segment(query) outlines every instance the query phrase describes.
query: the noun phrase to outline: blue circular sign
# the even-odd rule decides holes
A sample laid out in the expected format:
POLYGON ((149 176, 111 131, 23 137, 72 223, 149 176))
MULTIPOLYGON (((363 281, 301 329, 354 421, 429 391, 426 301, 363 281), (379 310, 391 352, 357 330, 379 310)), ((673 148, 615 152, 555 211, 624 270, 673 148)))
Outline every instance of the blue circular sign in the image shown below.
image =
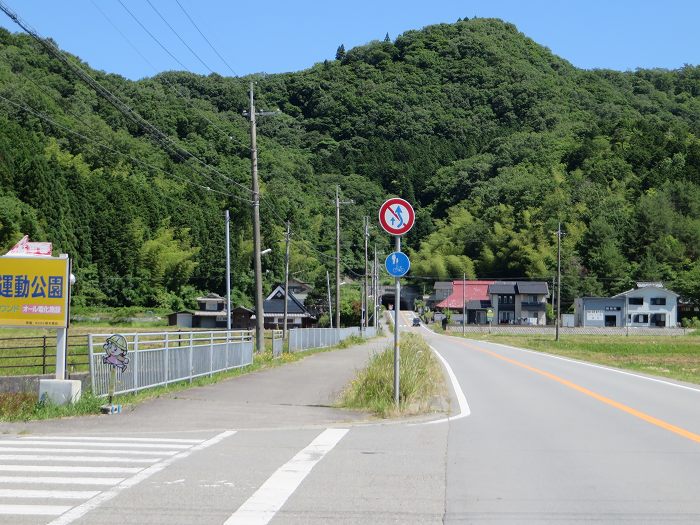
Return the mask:
POLYGON ((392 276, 398 278, 407 274, 410 268, 410 259, 402 252, 393 252, 387 256, 385 263, 386 271, 392 276))

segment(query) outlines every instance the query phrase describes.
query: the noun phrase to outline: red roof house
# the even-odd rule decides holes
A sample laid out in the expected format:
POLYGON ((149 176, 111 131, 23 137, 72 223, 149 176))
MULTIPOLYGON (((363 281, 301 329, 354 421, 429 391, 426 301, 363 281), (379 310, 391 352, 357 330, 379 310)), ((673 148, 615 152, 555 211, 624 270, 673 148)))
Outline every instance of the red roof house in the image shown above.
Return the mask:
MULTIPOLYGON (((450 308, 449 309, 463 312, 464 304, 473 301, 472 305, 476 305, 475 301, 483 302, 485 308, 489 307, 484 303, 490 303, 490 297, 488 291, 489 285, 494 284, 495 281, 475 280, 460 281, 456 280, 453 283, 453 293, 435 306, 439 310, 450 308)), ((467 309, 472 309, 469 305, 467 309)))

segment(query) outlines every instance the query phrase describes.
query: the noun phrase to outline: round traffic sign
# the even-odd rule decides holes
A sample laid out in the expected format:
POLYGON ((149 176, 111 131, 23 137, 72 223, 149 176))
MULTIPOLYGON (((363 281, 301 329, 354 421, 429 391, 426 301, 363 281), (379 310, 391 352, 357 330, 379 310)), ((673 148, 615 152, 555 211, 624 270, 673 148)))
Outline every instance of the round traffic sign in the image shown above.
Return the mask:
POLYGON ((402 277, 407 274, 410 268, 410 259, 402 252, 393 252, 387 256, 385 263, 386 271, 392 276, 397 278, 402 277))
POLYGON ((379 212, 379 222, 384 230, 393 235, 402 235, 408 232, 414 224, 415 220, 415 214, 411 205, 403 199, 397 198, 391 198, 382 205, 379 212))

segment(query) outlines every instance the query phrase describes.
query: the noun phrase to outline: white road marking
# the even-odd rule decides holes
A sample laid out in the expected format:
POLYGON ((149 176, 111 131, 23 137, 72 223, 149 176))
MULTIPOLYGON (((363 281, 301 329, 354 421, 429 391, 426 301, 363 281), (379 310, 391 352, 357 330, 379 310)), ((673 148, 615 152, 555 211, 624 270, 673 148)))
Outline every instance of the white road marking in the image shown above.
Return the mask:
POLYGON ((700 393, 700 389, 684 385, 661 379, 646 376, 622 370, 587 362, 546 353, 518 347, 497 343, 474 340, 476 342, 486 343, 506 348, 568 362, 571 363, 590 367, 604 370, 624 375, 633 377, 647 381, 658 383, 673 387, 700 393))
POLYGON ((53 499, 88 499, 100 493, 100 491, 75 491, 53 490, 11 489, 0 489, 0 497, 5 498, 30 498, 53 499))
POLYGON ((97 495, 82 504, 71 509, 52 521, 48 525, 67 525, 80 518, 103 503, 112 499, 118 495, 121 491, 132 487, 164 469, 179 459, 187 457, 194 452, 207 448, 218 443, 224 439, 236 433, 235 431, 224 431, 210 439, 202 442, 185 451, 181 452, 174 456, 170 457, 143 470, 131 477, 124 480, 117 485, 108 490, 97 495))
POLYGON ((164 438, 149 438, 105 437, 75 436, 28 436, 26 437, 21 437, 20 440, 39 440, 62 441, 104 441, 112 443, 117 442, 152 442, 196 444, 203 442, 203 439, 186 439, 164 438))
POLYGON ((0 472, 47 472, 70 473, 88 473, 113 474, 117 473, 126 474, 139 472, 143 468, 135 467, 118 467, 102 466, 98 467, 80 466, 59 466, 37 465, 0 465, 0 472))
POLYGON ((0 483, 42 484, 54 484, 67 485, 71 484, 80 485, 114 485, 123 481, 124 478, 81 477, 75 477, 31 476, 0 476, 0 483))
POLYGON ((282 466, 245 502, 225 521, 224 525, 265 525, 271 520, 314 467, 347 433, 349 429, 327 429, 319 435, 305 448, 297 454, 288 462, 282 466))
MULTIPOLYGON (((24 447, 0 447, 0 452, 36 452, 59 453, 79 453, 100 454, 104 453, 104 449, 65 448, 24 447)), ((110 454, 117 454, 120 456, 134 456, 138 455, 159 456, 169 456, 177 454, 180 451, 173 451, 169 450, 165 451, 158 450, 144 451, 124 450, 114 449, 110 447, 108 450, 110 454)))
POLYGON ((45 515, 54 516, 63 514, 71 508, 70 506, 31 505, 14 505, 9 504, 5 505, 0 505, 0 515, 45 515))
POLYGON ((470 415, 471 411, 465 395, 461 388, 461 387, 457 378, 449 364, 437 350, 432 346, 430 346, 431 349, 440 360, 445 368, 447 372, 453 387, 459 405, 460 411, 457 415, 430 421, 418 424, 419 425, 437 424, 452 421, 466 417, 470 415))
POLYGON ((47 455, 9 454, 0 455, 0 460, 13 460, 50 461, 55 462, 70 461, 100 463, 142 463, 151 464, 160 461, 162 458, 155 457, 151 458, 130 458, 106 456, 51 456, 47 455))
MULTIPOLYGON (((123 448, 154 449, 186 449, 191 447, 191 445, 165 444, 141 443, 119 443, 119 447, 123 448)), ((15 439, 11 440, 0 440, 0 445, 4 445, 21 446, 25 444, 42 445, 55 445, 59 443, 54 443, 40 440, 28 439, 15 439)), ((80 441, 64 441, 59 444, 68 446, 95 447, 102 448, 106 447, 104 443, 92 443, 80 441)))

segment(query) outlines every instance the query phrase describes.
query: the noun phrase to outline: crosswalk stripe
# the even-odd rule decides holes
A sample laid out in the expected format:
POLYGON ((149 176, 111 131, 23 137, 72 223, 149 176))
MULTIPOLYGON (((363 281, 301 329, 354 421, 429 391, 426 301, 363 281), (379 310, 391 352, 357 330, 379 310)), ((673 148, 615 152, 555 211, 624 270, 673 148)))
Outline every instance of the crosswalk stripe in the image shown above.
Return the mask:
POLYGON ((30 498, 53 499, 88 499, 100 493, 100 491, 75 491, 53 490, 12 489, 0 489, 0 498, 30 498))
POLYGON ((57 462, 68 461, 89 462, 96 463, 111 463, 115 462, 122 463, 154 463, 163 458, 152 457, 148 458, 130 458, 106 456, 76 456, 32 455, 18 454, 14 455, 6 454, 1 454, 0 460, 16 460, 39 461, 53 461, 57 462))
POLYGON ((49 472, 72 473, 123 473, 123 474, 139 472, 143 468, 135 467, 123 467, 101 466, 97 467, 83 466, 64 466, 42 465, 0 465, 0 472, 49 472))
POLYGON ((40 515, 57 516, 62 514, 71 509, 71 506, 32 505, 17 505, 8 504, 4 505, 0 505, 0 515, 40 515))
POLYGON ((33 436, 29 437, 21 437, 20 440, 38 440, 67 441, 96 441, 119 442, 147 442, 180 443, 198 444, 204 441, 203 439, 187 439, 165 438, 140 438, 136 437, 132 438, 126 437, 106 437, 76 436, 33 436))
MULTIPOLYGON (((168 449, 186 449, 191 447, 191 445, 179 444, 165 444, 143 443, 119 443, 119 447, 126 448, 140 448, 155 449, 159 448, 168 449)), ((48 441, 31 439, 22 439, 20 440, 0 440, 0 445, 6 445, 21 446, 25 444, 44 445, 56 445, 57 443, 48 441)), ((104 443, 91 443, 83 441, 63 441, 59 444, 69 446, 96 447, 105 447, 104 443)))
POLYGON ((65 477, 43 476, 0 476, 0 483, 38 484, 85 485, 114 485, 120 483, 125 478, 101 477, 65 477))
MULTIPOLYGON (((59 453, 81 453, 100 454, 104 453, 104 449, 67 448, 22 447, 0 447, 0 452, 36 452, 59 453)), ((136 451, 134 450, 122 450, 109 448, 109 454, 117 454, 121 456, 135 455, 162 456, 171 456, 179 453, 179 451, 165 450, 136 451)))

